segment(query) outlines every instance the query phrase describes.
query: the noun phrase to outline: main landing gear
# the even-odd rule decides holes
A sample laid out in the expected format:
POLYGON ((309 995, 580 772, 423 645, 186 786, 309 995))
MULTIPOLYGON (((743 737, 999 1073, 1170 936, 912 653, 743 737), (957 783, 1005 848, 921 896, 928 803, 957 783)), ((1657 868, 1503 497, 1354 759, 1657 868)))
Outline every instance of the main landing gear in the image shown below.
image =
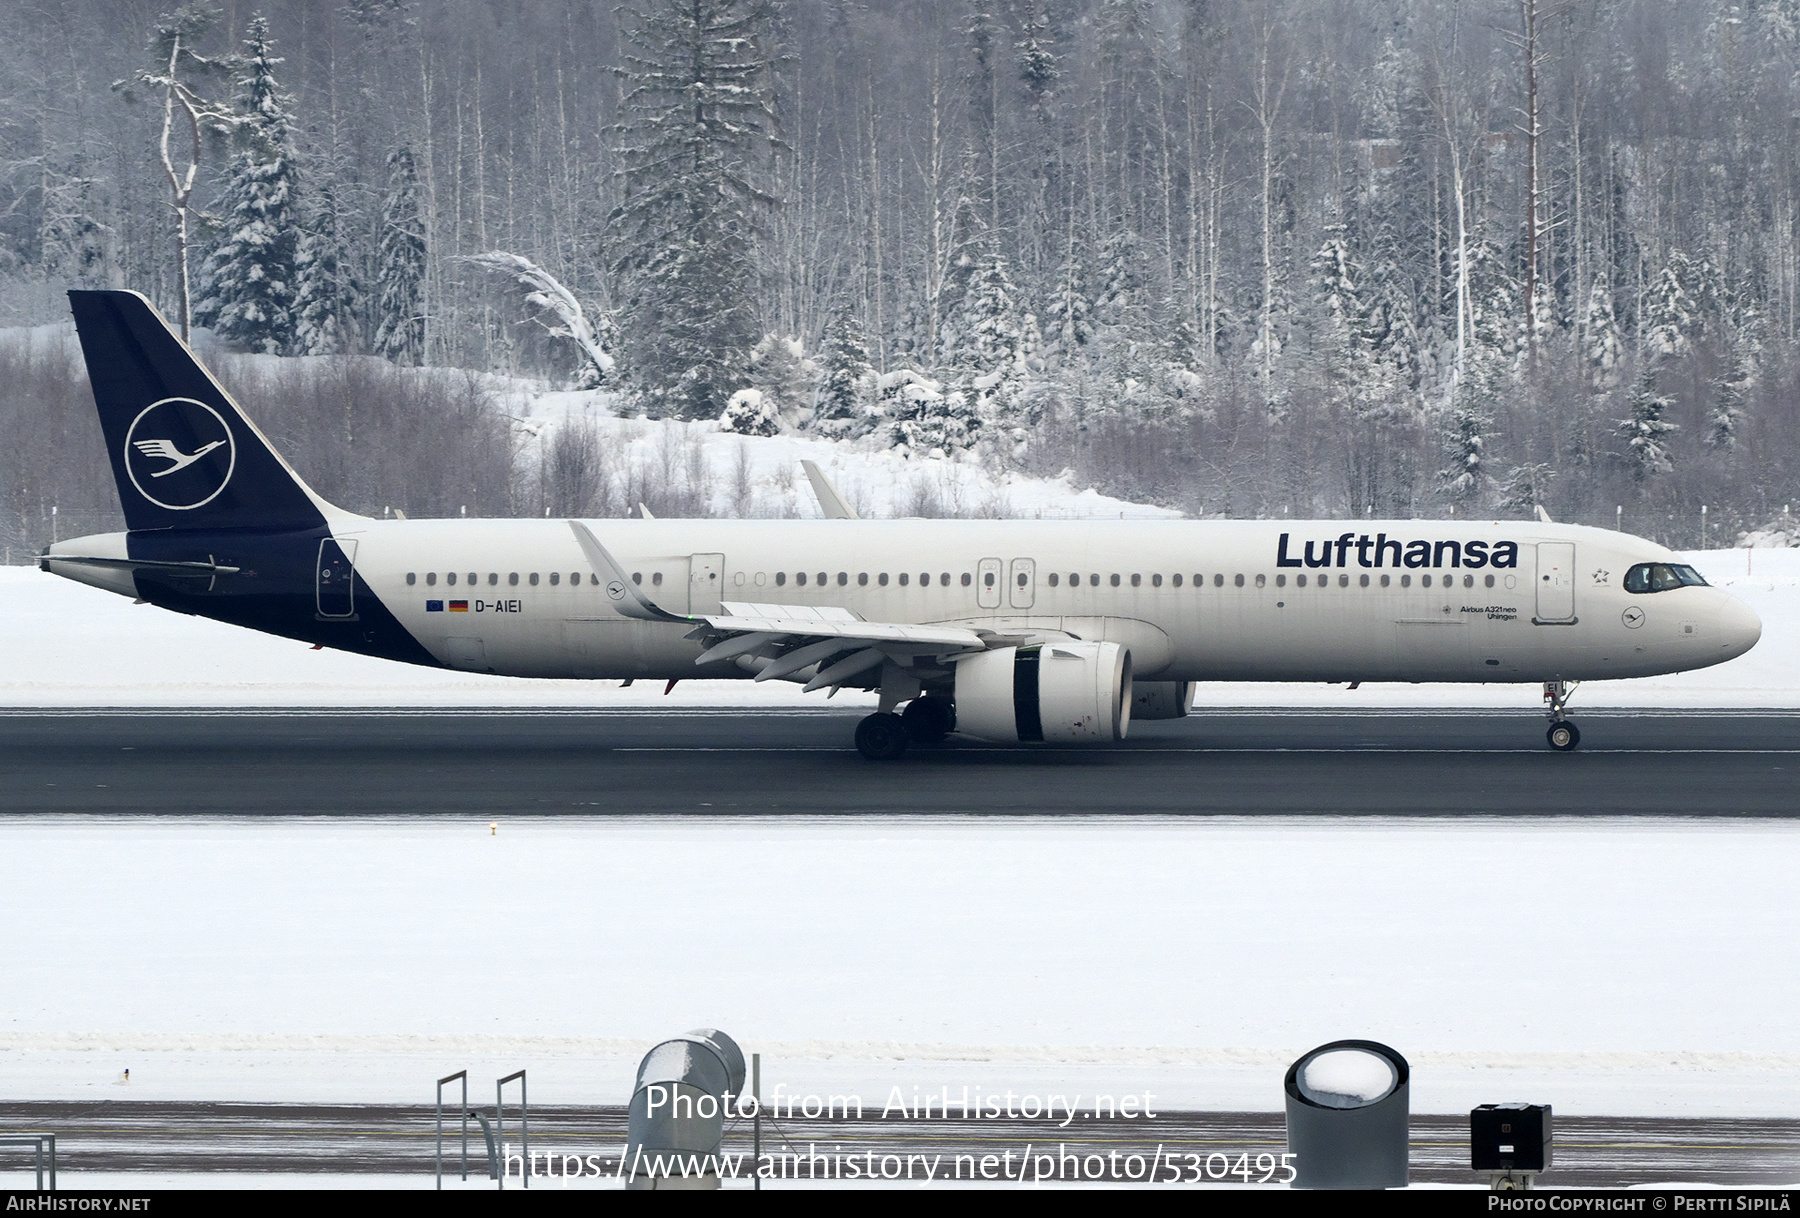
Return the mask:
POLYGON ((869 715, 858 724, 855 737, 858 750, 868 760, 898 760, 910 745, 928 746, 941 743, 955 727, 954 703, 947 697, 923 696, 912 700, 901 715, 885 712, 869 715))
POLYGON ((1580 733, 1575 724, 1566 718, 1566 704, 1579 683, 1558 681, 1544 682, 1544 699, 1549 705, 1548 713, 1551 723, 1547 733, 1547 741, 1552 749, 1565 752, 1572 751, 1580 744, 1580 733))

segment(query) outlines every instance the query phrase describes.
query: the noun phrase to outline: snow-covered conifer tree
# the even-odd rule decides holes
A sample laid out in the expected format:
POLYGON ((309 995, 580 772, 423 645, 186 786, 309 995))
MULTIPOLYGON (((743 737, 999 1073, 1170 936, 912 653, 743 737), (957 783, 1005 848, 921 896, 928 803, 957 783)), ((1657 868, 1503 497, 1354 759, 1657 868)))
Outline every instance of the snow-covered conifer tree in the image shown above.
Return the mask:
POLYGON ((427 250, 415 161, 410 146, 402 145, 388 156, 389 188, 384 207, 377 251, 374 351, 399 363, 417 365, 423 361, 426 332, 423 297, 427 250))
POLYGON ((1059 364, 1065 369, 1082 357, 1084 349, 1094 336, 1093 307, 1087 296, 1085 265, 1080 254, 1071 249, 1058 270, 1054 293, 1046 308, 1046 335, 1050 350, 1059 364))
POLYGON ((813 428, 828 435, 846 435, 855 433, 865 425, 872 405, 875 377, 866 336, 860 323, 845 301, 840 301, 834 309, 827 329, 822 356, 823 374, 814 409, 813 428))
POLYGON ((764 0, 636 0, 620 9, 629 45, 624 54, 623 118, 616 129, 623 166, 624 199, 609 217, 618 254, 612 263, 621 283, 622 323, 635 385, 651 412, 692 419, 716 418, 745 378, 748 356, 758 337, 754 249, 763 209, 775 201, 763 186, 769 156, 775 147, 770 8, 764 0))
POLYGON ((807 358, 800 340, 771 333, 765 335, 751 351, 748 372, 752 387, 760 391, 778 418, 791 426, 802 426, 812 416, 814 391, 819 375, 818 363, 807 358))
POLYGON ((1011 281, 1003 257, 990 249, 979 258, 962 303, 952 319, 950 360, 982 416, 1001 428, 1016 429, 1033 423, 1027 391, 1031 360, 1041 343, 1035 316, 1020 310, 1017 291, 1011 281))
POLYGON ((223 235, 204 265, 201 295, 193 311, 196 324, 210 325, 219 337, 255 352, 283 354, 295 345, 295 263, 299 229, 297 209, 298 174, 293 151, 293 125, 274 72, 282 60, 274 56, 266 19, 259 15, 250 20, 245 41, 248 52, 238 103, 242 118, 237 128, 243 147, 234 160, 222 201, 223 235))
POLYGON ((1491 480, 1486 465, 1486 452, 1492 421, 1482 408, 1478 395, 1466 394, 1459 397, 1446 413, 1442 447, 1450 462, 1439 473, 1439 481, 1445 493, 1458 503, 1473 506, 1481 501, 1491 480))
POLYGON ((299 240, 295 260, 295 353, 309 355, 327 355, 353 350, 355 320, 361 292, 344 254, 336 192, 328 183, 314 191, 305 229, 299 240))
POLYGON ((1680 250, 1672 250, 1667 261, 1648 292, 1644 307, 1643 328, 1643 343, 1645 354, 1652 359, 1686 356, 1690 349, 1690 336, 1699 326, 1698 306, 1688 290, 1692 277, 1688 259, 1680 250))
POLYGON ((1618 421, 1618 432, 1625 442, 1624 462, 1635 480, 1641 483, 1654 475, 1667 472, 1673 468, 1666 444, 1667 436, 1678 427, 1664 419, 1664 412, 1674 403, 1656 391, 1656 365, 1648 361, 1633 386, 1629 399, 1630 417, 1618 421))
POLYGON ((1624 349, 1618 330, 1611 289, 1604 279, 1597 277, 1591 286, 1583 323, 1584 340, 1583 361, 1595 387, 1603 391, 1615 387, 1619 382, 1624 349))

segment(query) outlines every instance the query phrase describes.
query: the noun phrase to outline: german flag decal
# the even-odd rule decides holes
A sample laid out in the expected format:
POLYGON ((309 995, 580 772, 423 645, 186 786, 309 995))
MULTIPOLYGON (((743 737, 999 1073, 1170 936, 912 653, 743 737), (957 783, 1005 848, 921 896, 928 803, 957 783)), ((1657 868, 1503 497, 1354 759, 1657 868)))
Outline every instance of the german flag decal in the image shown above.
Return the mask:
POLYGON ((448 604, 448 611, 454 613, 464 613, 468 612, 468 601, 464 600, 451 600, 448 604))

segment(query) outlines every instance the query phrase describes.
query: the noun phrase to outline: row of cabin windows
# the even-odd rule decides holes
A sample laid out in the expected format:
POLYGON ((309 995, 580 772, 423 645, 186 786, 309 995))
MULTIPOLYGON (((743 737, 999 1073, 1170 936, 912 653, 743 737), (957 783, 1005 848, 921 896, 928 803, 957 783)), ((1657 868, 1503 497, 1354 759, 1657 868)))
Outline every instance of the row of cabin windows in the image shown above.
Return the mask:
MULTIPOLYGON (((455 572, 450 572, 443 575, 446 586, 456 586, 462 577, 469 586, 477 586, 481 581, 479 573, 470 572, 464 578, 455 572)), ((584 577, 582 572, 569 572, 568 581, 571 586, 581 585, 584 577)), ((539 586, 541 574, 533 572, 523 577, 528 586, 539 586)), ((563 578, 561 572, 550 572, 547 578, 550 586, 559 586, 563 578)), ((427 572, 424 577, 425 586, 436 586, 439 577, 437 572, 427 572)), ((508 573, 507 582, 508 586, 517 586, 522 582, 520 572, 508 573)), ((490 586, 496 586, 501 582, 499 573, 489 572, 486 577, 486 583, 490 586)), ((418 574, 410 571, 406 576, 406 584, 412 586, 418 584, 418 574)), ((586 578, 591 585, 597 586, 601 581, 596 573, 587 573, 586 578)), ((652 575, 652 585, 661 586, 664 574, 657 572, 652 575)), ((643 583, 642 573, 633 573, 633 583, 643 583)))
MULTIPOLYGON (((1435 578, 1447 589, 1455 585, 1456 575, 1444 574, 1435 578)), ((1070 588, 1080 587, 1084 578, 1081 573, 1070 573, 1067 578, 1070 588)), ((1323 573, 1310 578, 1320 588, 1328 586, 1332 577, 1323 573)), ((931 586, 934 577, 927 571, 917 575, 920 587, 931 586)), ((1130 587, 1142 587, 1146 577, 1135 572, 1129 576, 1130 587)), ((819 572, 811 578, 821 588, 830 582, 827 572, 819 572)), ((1061 573, 1053 572, 1047 574, 1048 587, 1060 587, 1061 573)), ((937 576, 938 585, 949 587, 952 582, 952 574, 944 571, 937 576)), ((1100 587, 1102 575, 1091 572, 1086 578, 1089 587, 1100 587)), ((801 571, 793 576, 797 586, 808 586, 809 574, 801 571)), ((444 575, 447 586, 457 586, 460 573, 451 572, 444 575)), ((1109 587, 1121 587, 1125 578, 1116 573, 1109 576, 1109 587)), ((776 586, 786 586, 788 573, 778 571, 773 578, 776 586)), ((1170 585, 1179 589, 1185 583, 1183 574, 1169 576, 1170 585)), ((1150 587, 1164 586, 1162 573, 1148 576, 1150 587)), ((1296 587, 1308 587, 1310 577, 1303 573, 1294 577, 1296 587)), ((996 573, 986 572, 982 581, 987 588, 995 587, 996 573)), ((582 583, 583 572, 571 572, 568 577, 571 587, 582 583)), ((878 586, 889 586, 890 574, 883 572, 874 577, 878 586)), ((436 572, 425 573, 425 586, 436 586, 439 578, 436 572)), ((1435 579, 1430 573, 1420 576, 1421 587, 1432 588, 1435 579)), ((550 572, 547 580, 552 587, 561 584, 561 572, 550 572)), ((507 576, 508 586, 519 586, 522 577, 516 571, 507 576)), ((524 577, 530 586, 540 585, 540 573, 533 572, 524 577)), ((1224 587, 1227 578, 1223 573, 1211 576, 1214 587, 1224 587)), ((1398 584, 1404 588, 1412 587, 1412 574, 1401 574, 1398 584)), ((469 572, 465 580, 471 587, 480 584, 479 573, 469 572)), ((1338 587, 1350 587, 1350 574, 1337 574, 1338 587)), ((490 572, 485 580, 490 587, 499 585, 500 574, 490 572)), ((1359 587, 1371 587, 1371 576, 1365 572, 1358 577, 1359 587)), ((910 586, 911 574, 902 572, 897 577, 899 586, 910 586)), ((847 571, 836 575, 837 586, 846 586, 850 580, 847 571)), ((857 575, 857 586, 868 586, 871 578, 867 572, 857 575)), ((1286 587, 1289 579, 1285 573, 1275 576, 1275 587, 1286 587)), ((1391 587, 1392 576, 1384 573, 1378 577, 1380 587, 1391 587)), ((1192 575, 1192 587, 1204 587, 1206 575, 1192 575)), ((960 586, 967 587, 974 583, 970 572, 960 575, 960 586)), ((663 572, 652 572, 651 586, 662 586, 663 572)), ((1234 587, 1246 587, 1246 575, 1238 574, 1233 577, 1234 587)), ((1462 587, 1475 587, 1474 575, 1462 575, 1462 587)), ((1495 587, 1495 576, 1490 573, 1483 577, 1484 587, 1495 587)), ((1020 587, 1026 586, 1029 576, 1022 571, 1015 576, 1020 587)), ((1254 575, 1255 587, 1265 587, 1267 575, 1254 575)), ((417 573, 407 573, 406 582, 409 586, 417 584, 417 573)), ((587 573, 588 583, 597 586, 600 582, 597 574, 587 573)), ((633 583, 643 584, 642 572, 632 574, 633 583)), ((759 571, 756 582, 761 585, 764 579, 759 571)))
MULTIPOLYGON (((1116 573, 1108 577, 1109 587, 1122 587, 1128 578, 1130 587, 1150 586, 1161 588, 1166 581, 1163 575, 1134 573, 1127 577, 1116 573)), ((811 581, 822 587, 831 582, 828 572, 819 572, 814 575, 799 571, 793 577, 795 585, 805 587, 811 581)), ((1051 572, 1045 577, 1048 587, 1061 587, 1062 573, 1051 572)), ((1081 587, 1084 576, 1080 573, 1070 573, 1067 578, 1069 588, 1081 587)), ((1453 573, 1435 577, 1446 589, 1455 585, 1456 577, 1453 573)), ((1185 578, 1181 573, 1168 576, 1170 587, 1183 588, 1185 578)), ((1101 587, 1102 574, 1091 573, 1086 576, 1087 586, 1101 587)), ((1321 574, 1312 577, 1312 582, 1322 588, 1328 586, 1332 576, 1321 574)), ((919 586, 931 586, 934 576, 926 571, 917 576, 919 586)), ((984 586, 994 588, 997 578, 996 572, 986 572, 983 577, 984 586)), ((1399 587, 1410 588, 1414 582, 1411 573, 1399 576, 1399 587)), ((874 576, 877 586, 889 586, 890 576, 884 572, 874 576)), ((787 585, 787 572, 775 572, 774 583, 779 587, 787 585)), ((910 586, 911 573, 899 573, 896 580, 901 587, 910 586)), ((937 576, 938 585, 951 586, 952 574, 945 572, 937 576)), ((1207 578, 1204 574, 1193 574, 1192 587, 1204 587, 1207 578)), ((871 580, 870 573, 859 573, 856 580, 858 586, 868 586, 871 580)), ((1214 587, 1224 587, 1227 577, 1222 573, 1211 576, 1214 587)), ((839 587, 849 584, 848 572, 838 572, 835 581, 839 587)), ((1231 578, 1235 587, 1246 587, 1246 575, 1238 574, 1231 578)), ((1310 583, 1308 575, 1295 575, 1295 586, 1306 587, 1310 583)), ((1464 574, 1461 585, 1467 589, 1475 586, 1475 576, 1464 574)), ((1338 587, 1350 587, 1349 573, 1337 575, 1338 587)), ((974 578, 967 571, 960 576, 961 587, 971 586, 974 578)), ((1433 587, 1434 576, 1426 574, 1420 577, 1421 587, 1433 587)), ((1390 587, 1393 579, 1389 574, 1380 574, 1379 587, 1390 587)), ((1016 573, 1016 581, 1020 587, 1028 586, 1028 573, 1016 573)), ((1253 585, 1260 588, 1267 584, 1267 575, 1256 574, 1253 585)), ((1360 574, 1359 587, 1371 587, 1371 575, 1360 574)), ((1276 587, 1287 587, 1287 574, 1279 574, 1275 578, 1276 587)), ((1486 574, 1483 586, 1495 587, 1495 575, 1486 574)), ((760 587, 764 582, 764 574, 758 571, 754 580, 760 587)))

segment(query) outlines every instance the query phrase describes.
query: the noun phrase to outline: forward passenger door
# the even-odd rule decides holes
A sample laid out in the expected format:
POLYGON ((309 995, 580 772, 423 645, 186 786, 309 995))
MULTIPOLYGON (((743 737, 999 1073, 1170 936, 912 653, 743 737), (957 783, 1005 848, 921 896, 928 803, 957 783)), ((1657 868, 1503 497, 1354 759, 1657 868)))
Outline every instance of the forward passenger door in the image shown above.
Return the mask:
POLYGON ((1537 543, 1536 621, 1542 623, 1568 623, 1575 621, 1574 584, 1574 543, 1537 543))

